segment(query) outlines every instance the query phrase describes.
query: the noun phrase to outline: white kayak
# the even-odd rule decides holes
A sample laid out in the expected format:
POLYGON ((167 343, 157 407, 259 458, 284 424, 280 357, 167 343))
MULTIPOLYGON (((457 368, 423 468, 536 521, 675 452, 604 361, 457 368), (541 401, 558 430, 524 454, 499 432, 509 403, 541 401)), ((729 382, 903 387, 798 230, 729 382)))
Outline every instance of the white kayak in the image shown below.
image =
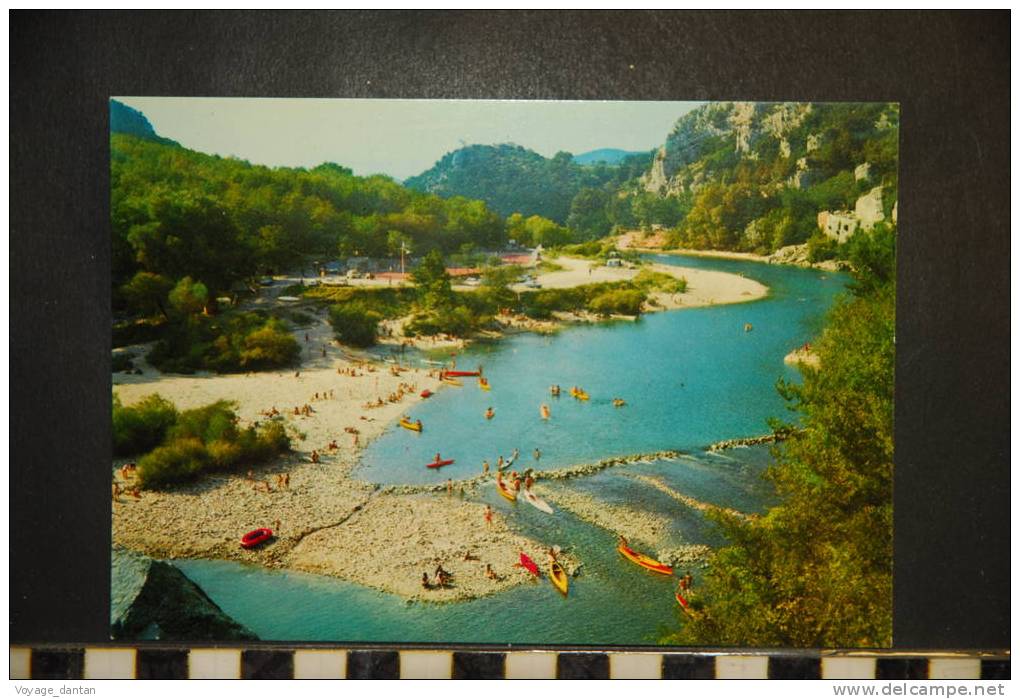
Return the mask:
POLYGON ((549 514, 553 514, 553 509, 547 502, 538 497, 532 492, 524 488, 521 492, 525 500, 530 504, 542 511, 549 514))

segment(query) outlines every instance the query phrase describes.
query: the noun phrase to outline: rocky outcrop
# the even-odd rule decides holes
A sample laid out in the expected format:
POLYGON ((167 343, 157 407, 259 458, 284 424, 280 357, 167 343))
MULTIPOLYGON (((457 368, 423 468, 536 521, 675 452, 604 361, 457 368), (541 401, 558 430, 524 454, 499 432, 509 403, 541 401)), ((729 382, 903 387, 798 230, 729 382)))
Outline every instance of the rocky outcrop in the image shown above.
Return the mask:
POLYGON ((111 567, 111 637, 120 640, 203 641, 258 640, 255 634, 229 617, 200 588, 173 565, 119 548, 113 548, 111 567))

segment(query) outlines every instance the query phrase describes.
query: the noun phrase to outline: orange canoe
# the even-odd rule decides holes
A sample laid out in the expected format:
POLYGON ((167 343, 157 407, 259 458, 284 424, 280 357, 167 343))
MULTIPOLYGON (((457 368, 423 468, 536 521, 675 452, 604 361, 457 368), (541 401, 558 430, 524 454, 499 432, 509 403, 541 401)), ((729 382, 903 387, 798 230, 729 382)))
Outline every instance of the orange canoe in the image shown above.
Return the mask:
POLYGON ((654 572, 668 575, 672 575, 673 571, 671 567, 664 564, 634 550, 623 544, 619 544, 617 550, 625 557, 636 564, 654 572))

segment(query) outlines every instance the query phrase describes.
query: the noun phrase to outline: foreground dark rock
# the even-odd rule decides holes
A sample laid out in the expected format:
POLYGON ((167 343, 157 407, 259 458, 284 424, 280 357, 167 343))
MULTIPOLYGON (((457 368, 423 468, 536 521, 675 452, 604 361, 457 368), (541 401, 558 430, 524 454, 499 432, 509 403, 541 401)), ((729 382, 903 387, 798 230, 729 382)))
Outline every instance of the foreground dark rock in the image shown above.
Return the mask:
POLYGON ((111 637, 120 640, 167 640, 192 642, 206 640, 257 640, 258 636, 223 612, 200 588, 173 565, 119 549, 114 549, 112 560, 111 637))

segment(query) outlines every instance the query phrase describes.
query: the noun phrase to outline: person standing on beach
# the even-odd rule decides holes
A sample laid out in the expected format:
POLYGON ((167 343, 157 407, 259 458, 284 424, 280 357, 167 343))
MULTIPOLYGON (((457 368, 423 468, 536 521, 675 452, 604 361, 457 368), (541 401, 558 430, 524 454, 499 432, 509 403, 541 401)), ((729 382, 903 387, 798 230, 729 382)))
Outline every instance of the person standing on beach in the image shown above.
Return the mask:
POLYGON ((492 509, 490 505, 486 505, 486 509, 484 514, 484 518, 487 526, 491 526, 493 519, 493 513, 492 509))
POLYGON ((490 466, 487 460, 483 460, 483 475, 488 475, 490 467, 490 466))

